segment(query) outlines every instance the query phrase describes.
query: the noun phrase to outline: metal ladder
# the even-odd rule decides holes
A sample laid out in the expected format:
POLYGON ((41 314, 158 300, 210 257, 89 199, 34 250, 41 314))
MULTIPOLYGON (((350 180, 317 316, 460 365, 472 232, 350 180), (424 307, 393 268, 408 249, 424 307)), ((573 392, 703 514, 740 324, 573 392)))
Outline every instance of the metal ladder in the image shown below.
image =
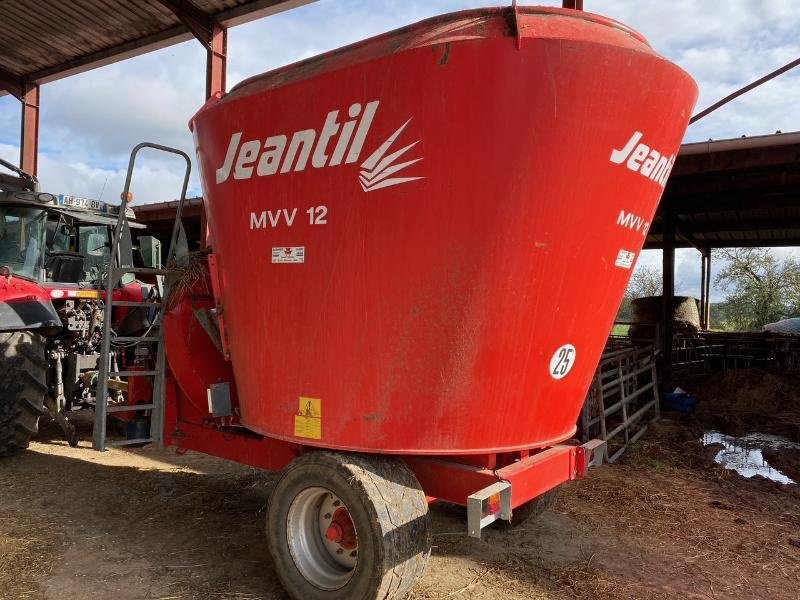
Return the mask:
POLYGON ((181 227, 181 217, 191 172, 191 161, 188 155, 180 150, 157 144, 144 142, 135 146, 131 153, 117 223, 112 242, 108 273, 105 282, 105 305, 95 404, 95 414, 93 436, 93 449, 103 451, 110 446, 123 446, 153 442, 163 443, 165 400, 165 353, 162 336, 161 323, 163 312, 163 297, 157 302, 146 301, 114 301, 112 292, 126 274, 166 276, 173 272, 168 269, 144 268, 123 264, 120 252, 120 241, 125 232, 130 232, 126 211, 130 196, 130 187, 137 153, 145 147, 177 155, 183 158, 186 164, 181 194, 177 208, 167 259, 164 264, 168 267, 172 264, 181 227), (150 348, 150 357, 155 350, 155 368, 151 370, 117 370, 112 351, 112 326, 115 307, 152 307, 158 309, 148 330, 140 336, 113 336, 113 343, 126 343, 127 347, 147 344, 150 348), (110 379, 154 376, 152 397, 149 403, 134 405, 121 404, 112 406, 107 405, 110 379), (107 440, 107 417, 111 412, 150 411, 150 431, 149 436, 135 439, 107 440))

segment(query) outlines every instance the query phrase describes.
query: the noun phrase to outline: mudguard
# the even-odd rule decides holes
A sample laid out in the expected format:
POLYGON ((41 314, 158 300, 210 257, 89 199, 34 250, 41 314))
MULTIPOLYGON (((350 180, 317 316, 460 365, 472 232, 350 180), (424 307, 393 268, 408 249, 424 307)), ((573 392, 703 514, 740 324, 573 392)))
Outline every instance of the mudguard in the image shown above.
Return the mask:
POLYGON ((62 323, 52 303, 48 292, 36 283, 20 277, 12 276, 8 277, 0 277, 0 331, 41 330, 46 335, 51 334, 61 329, 62 323))
POLYGON ((50 330, 44 333, 61 329, 61 323, 59 317, 50 301, 43 301, 38 300, 28 300, 4 302, 0 302, 0 331, 34 330, 41 329, 50 330))

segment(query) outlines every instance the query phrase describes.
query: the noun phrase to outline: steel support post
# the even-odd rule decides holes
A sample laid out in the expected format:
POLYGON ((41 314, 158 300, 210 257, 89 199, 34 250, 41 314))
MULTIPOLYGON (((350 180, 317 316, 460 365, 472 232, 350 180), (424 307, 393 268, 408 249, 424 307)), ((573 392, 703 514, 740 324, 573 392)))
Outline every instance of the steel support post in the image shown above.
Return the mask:
POLYGON ((563 0, 562 6, 564 8, 576 10, 583 10, 583 0, 563 0))
POLYGON ((701 330, 707 330, 707 325, 705 312, 706 302, 706 271, 707 263, 705 251, 701 251, 701 273, 700 304, 699 308, 700 316, 700 324, 701 330))
POLYGON ((705 270, 705 279, 703 283, 705 287, 705 302, 702 309, 704 312, 704 324, 703 328, 708 331, 711 327, 710 312, 711 300, 710 296, 711 290, 711 274, 712 260, 711 249, 707 248, 705 251, 705 259, 706 263, 705 270))
POLYGON ((36 175, 38 167, 39 110, 40 106, 40 88, 39 84, 24 82, 21 100, 22 101, 21 124, 20 153, 20 167, 29 174, 36 175))
MULTIPOLYGON (((215 23, 211 25, 212 34, 207 52, 206 79, 206 100, 218 93, 225 93, 226 89, 227 55, 227 28, 215 23)), ((201 220, 201 242, 203 247, 209 247, 212 243, 210 231, 207 224, 204 205, 201 220)))
POLYGON ((215 23, 211 25, 211 35, 210 44, 207 51, 206 80, 206 99, 210 98, 216 93, 224 93, 226 89, 227 49, 227 28, 221 25, 215 23))
MULTIPOLYGON (((662 347, 664 366, 664 380, 668 383, 671 376, 671 371, 674 329, 673 324, 673 312, 675 291, 674 287, 675 251, 675 230, 672 215, 666 213, 664 221, 663 264, 663 280, 662 347)), ((670 389, 666 385, 663 389, 670 389)))

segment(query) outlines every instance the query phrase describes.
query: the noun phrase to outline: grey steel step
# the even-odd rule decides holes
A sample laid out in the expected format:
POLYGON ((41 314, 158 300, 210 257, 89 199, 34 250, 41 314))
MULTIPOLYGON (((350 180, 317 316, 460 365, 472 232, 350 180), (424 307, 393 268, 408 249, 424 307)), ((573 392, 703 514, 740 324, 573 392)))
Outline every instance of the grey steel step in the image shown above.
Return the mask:
POLYGON ((140 411, 154 409, 156 405, 152 403, 150 404, 128 405, 119 405, 111 406, 107 407, 107 413, 115 413, 131 411, 140 411))
POLYGON ((167 275, 173 273, 173 271, 168 269, 161 269, 142 267, 120 267, 112 269, 115 278, 128 273, 136 274, 167 275))
POLYGON ((152 342, 158 342, 162 338, 155 336, 117 336, 111 339, 114 342, 137 342, 141 343, 152 342))
POLYGON ((132 371, 109 372, 109 378, 116 377, 122 377, 145 376, 153 376, 157 375, 158 371, 154 370, 136 370, 132 371))
POLYGON ((152 437, 147 438, 139 438, 127 440, 120 440, 108 441, 106 445, 115 447, 132 445, 139 444, 150 443, 154 441, 152 437))
POLYGON ((138 307, 142 306, 151 307, 159 307, 164 306, 162 302, 135 301, 117 301, 112 299, 111 304, 115 307, 138 307))

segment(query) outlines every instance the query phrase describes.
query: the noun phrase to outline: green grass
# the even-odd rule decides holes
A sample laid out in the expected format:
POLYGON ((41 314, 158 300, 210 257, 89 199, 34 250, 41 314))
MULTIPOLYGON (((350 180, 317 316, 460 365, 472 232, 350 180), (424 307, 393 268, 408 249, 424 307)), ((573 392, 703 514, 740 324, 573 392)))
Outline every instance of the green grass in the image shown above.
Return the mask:
POLYGON ((611 331, 611 335, 618 336, 627 336, 631 325, 615 324, 611 331))

